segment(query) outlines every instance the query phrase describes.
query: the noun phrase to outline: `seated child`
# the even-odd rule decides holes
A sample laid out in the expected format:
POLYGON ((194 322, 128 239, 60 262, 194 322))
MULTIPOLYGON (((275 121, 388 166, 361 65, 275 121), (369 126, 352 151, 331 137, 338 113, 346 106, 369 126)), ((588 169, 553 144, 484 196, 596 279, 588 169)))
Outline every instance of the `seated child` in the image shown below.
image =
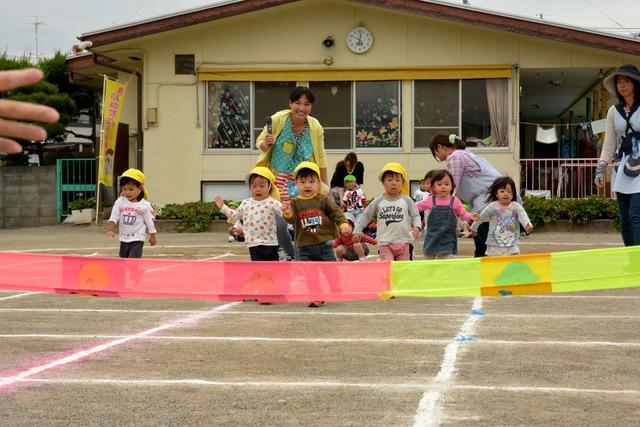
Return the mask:
MULTIPOLYGON (((374 244, 374 245, 378 243, 375 239, 363 234, 361 237, 361 242, 354 242, 353 235, 345 236, 340 236, 333 241, 333 247, 338 261, 348 260, 349 261, 365 261, 366 257, 369 253, 369 248, 367 243, 374 244)), ((350 223, 353 228, 356 222, 354 215, 350 213, 346 213, 345 216, 350 223)))
POLYGON ((255 167, 246 175, 245 180, 250 189, 251 197, 243 200, 235 211, 224 204, 223 198, 219 195, 215 197, 214 202, 227 217, 242 222, 245 241, 248 247, 252 261, 278 261, 278 243, 276 235, 276 216, 281 215, 282 206, 279 200, 280 196, 275 183, 275 177, 269 169, 264 167, 255 167))
POLYGON ((366 207, 366 196, 363 189, 358 186, 354 175, 347 175, 344 179, 345 190, 341 205, 343 211, 350 213, 357 219, 358 217, 366 207))
POLYGON ((520 228, 518 222, 524 227, 527 232, 531 232, 533 227, 527 214, 522 205, 515 201, 516 189, 515 183, 510 177, 500 177, 493 182, 489 189, 489 195, 487 200, 492 202, 483 209, 478 219, 472 224, 471 229, 475 236, 481 223, 489 221, 489 231, 486 242, 487 246, 486 256, 502 255, 513 255, 519 253, 518 241, 520 228))

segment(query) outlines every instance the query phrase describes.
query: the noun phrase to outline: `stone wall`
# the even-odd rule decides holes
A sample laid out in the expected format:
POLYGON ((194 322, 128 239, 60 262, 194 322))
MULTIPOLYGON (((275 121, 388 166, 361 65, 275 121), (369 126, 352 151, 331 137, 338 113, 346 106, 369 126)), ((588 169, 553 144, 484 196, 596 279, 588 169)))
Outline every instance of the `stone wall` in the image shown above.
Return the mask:
POLYGON ((0 228, 28 227, 58 224, 57 215, 56 166, 0 167, 0 228))

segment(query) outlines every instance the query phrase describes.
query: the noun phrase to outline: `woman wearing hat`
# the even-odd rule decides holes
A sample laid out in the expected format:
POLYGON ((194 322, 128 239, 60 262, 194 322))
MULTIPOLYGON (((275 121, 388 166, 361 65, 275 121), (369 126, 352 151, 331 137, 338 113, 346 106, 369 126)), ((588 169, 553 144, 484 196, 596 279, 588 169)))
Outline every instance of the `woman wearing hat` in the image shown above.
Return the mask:
POLYGON ((617 68, 615 72, 605 78, 603 84, 609 93, 617 98, 618 103, 610 108, 607 113, 604 144, 596 171, 595 184, 600 188, 604 186, 604 176, 607 166, 613 159, 614 166, 620 165, 612 178, 611 191, 615 192, 619 209, 620 226, 622 238, 625 246, 640 245, 640 159, 638 153, 640 142, 640 133, 633 134, 640 131, 640 72, 636 66, 631 64, 626 64, 617 68))
MULTIPOLYGON (((473 213, 480 213, 489 204, 487 197, 489 193, 489 188, 495 179, 503 175, 483 158, 465 150, 466 146, 458 136, 444 132, 438 132, 431 140, 429 146, 432 154, 437 161, 445 162, 449 171, 453 176, 457 196, 469 204, 473 213)), ((486 244, 489 228, 489 223, 483 223, 478 229, 474 237, 475 249, 474 257, 484 257, 487 248, 486 244)))
MULTIPOLYGON (((324 147, 324 131, 319 121, 310 115, 315 98, 311 90, 303 86, 298 86, 290 93, 289 100, 290 108, 273 114, 256 141, 256 146, 262 151, 256 165, 269 168, 273 173, 276 179, 276 184, 280 192, 282 201, 288 201, 297 195, 297 190, 293 176, 294 169, 303 161, 312 161, 320 167, 320 177, 325 186, 328 186, 326 155, 324 147)), ((278 240, 280 244, 290 257, 294 258, 294 248, 284 220, 278 220, 278 240)))

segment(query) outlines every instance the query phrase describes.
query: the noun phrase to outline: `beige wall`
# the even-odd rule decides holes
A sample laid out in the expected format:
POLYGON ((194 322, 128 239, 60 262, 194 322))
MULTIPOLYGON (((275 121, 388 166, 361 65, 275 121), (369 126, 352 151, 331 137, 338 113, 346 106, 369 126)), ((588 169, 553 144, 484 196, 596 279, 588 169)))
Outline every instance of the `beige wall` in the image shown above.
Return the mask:
MULTIPOLYGON (((252 69, 279 68, 331 68, 320 64, 325 57, 332 55, 335 67, 386 67, 518 64, 523 68, 612 66, 632 61, 632 57, 599 50, 492 30, 337 0, 333 1, 307 0, 104 47, 104 51, 125 48, 136 48, 142 50, 144 63, 143 112, 148 108, 158 108, 158 125, 144 128, 144 169, 155 204, 200 200, 200 181, 240 180, 257 159, 257 152, 204 154, 205 126, 204 84, 197 81, 195 76, 174 76, 174 54, 195 53, 197 66, 228 68, 246 67, 252 69), (346 35, 356 24, 363 24, 372 31, 375 43, 370 51, 363 55, 352 54, 345 46, 346 35), (330 33, 336 38, 336 46, 329 50, 320 43, 330 33)), ((388 161, 397 161, 405 165, 412 179, 416 179, 432 168, 439 167, 429 152, 412 152, 412 106, 411 81, 402 84, 402 149, 391 152, 357 152, 366 167, 365 182, 370 197, 379 194, 382 189, 376 178, 379 168, 388 161)), ((511 80, 510 147, 502 149, 485 149, 476 151, 501 171, 517 179, 519 171, 518 127, 518 73, 511 80)), ((122 118, 135 130, 135 89, 130 88, 122 118)), ((329 173, 346 152, 328 152, 329 173)))

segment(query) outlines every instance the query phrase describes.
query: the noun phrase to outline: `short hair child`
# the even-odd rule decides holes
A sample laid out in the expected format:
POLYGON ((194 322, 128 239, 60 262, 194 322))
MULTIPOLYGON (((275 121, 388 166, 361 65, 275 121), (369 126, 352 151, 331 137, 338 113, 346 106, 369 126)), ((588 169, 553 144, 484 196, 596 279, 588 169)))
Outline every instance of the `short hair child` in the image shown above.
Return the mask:
POLYGON ((355 241, 359 241, 362 235, 362 231, 367 225, 373 216, 377 216, 377 236, 379 253, 382 260, 410 260, 411 254, 410 244, 419 236, 421 229, 421 220, 413 201, 409 196, 409 184, 406 171, 399 163, 392 162, 386 164, 380 171, 379 178, 382 182, 385 190, 383 194, 374 199, 367 207, 358 219, 354 234, 355 241))
POLYGON ((157 243, 156 230, 154 222, 154 213, 153 208, 147 200, 148 194, 144 184, 145 176, 140 170, 131 168, 124 172, 119 182, 121 189, 121 195, 114 203, 109 220, 107 235, 111 237, 115 237, 115 227, 119 222, 119 236, 120 244, 119 257, 124 258, 141 258, 144 244, 148 231, 149 235, 149 243, 152 247, 157 243))
POLYGON ((430 211, 423 248, 425 257, 431 259, 448 258, 457 253, 457 239, 458 235, 457 222, 458 218, 468 221, 479 216, 469 214, 464 208, 459 198, 452 195, 455 186, 452 175, 448 170, 442 169, 434 172, 432 179, 432 192, 431 196, 415 204, 419 211, 430 211))
POLYGON ((516 184, 510 177, 497 177, 489 188, 489 194, 487 198, 491 203, 483 209, 478 219, 472 224, 471 229, 473 233, 477 233, 478 228, 482 222, 489 222, 489 233, 486 240, 487 248, 486 255, 513 255, 519 253, 518 240, 520 232, 519 223, 529 232, 534 229, 524 208, 515 200, 516 194, 516 184))
POLYGON ((344 179, 345 188, 341 206, 344 212, 352 213, 356 219, 366 207, 366 196, 363 189, 357 185, 356 177, 352 175, 347 175, 344 179))

